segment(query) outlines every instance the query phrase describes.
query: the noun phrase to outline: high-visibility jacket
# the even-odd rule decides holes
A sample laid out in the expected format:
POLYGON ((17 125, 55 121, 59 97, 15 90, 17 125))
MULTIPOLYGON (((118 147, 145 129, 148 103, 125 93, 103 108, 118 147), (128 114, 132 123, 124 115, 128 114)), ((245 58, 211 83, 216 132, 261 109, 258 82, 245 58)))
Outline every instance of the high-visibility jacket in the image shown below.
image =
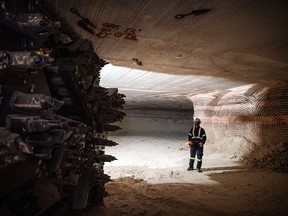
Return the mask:
POLYGON ((203 142, 203 145, 206 141, 206 137, 207 139, 205 131, 202 127, 198 126, 200 127, 197 127, 193 126, 190 131, 188 135, 188 141, 196 141, 201 142, 199 141, 203 142))

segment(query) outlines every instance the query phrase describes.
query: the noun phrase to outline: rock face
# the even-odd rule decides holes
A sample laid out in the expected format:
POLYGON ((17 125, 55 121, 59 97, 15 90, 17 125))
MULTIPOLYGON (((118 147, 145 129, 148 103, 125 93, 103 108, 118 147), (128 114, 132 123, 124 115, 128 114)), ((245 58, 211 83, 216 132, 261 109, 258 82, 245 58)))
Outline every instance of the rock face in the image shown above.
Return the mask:
POLYGON ((230 157, 234 158, 236 157, 245 159, 254 166, 261 167, 267 167, 280 170, 287 171, 287 159, 288 119, 287 102, 288 96, 286 83, 280 83, 276 86, 267 86, 255 85, 243 91, 231 92, 223 95, 215 96, 215 100, 209 100, 209 97, 206 97, 207 101, 203 100, 207 105, 199 104, 200 112, 197 107, 199 100, 198 96, 193 97, 196 115, 203 115, 207 121, 211 120, 211 129, 215 138, 214 145, 214 149, 225 153, 230 157))

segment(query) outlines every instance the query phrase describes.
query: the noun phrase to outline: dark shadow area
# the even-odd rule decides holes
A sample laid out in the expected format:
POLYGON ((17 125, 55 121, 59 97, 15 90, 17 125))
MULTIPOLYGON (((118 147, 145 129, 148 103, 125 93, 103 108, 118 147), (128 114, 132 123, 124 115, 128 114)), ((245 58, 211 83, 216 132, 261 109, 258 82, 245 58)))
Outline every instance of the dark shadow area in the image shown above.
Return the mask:
MULTIPOLYGON (((149 216, 156 215, 170 216, 175 215, 179 215, 183 216, 196 214, 203 216, 210 215, 233 216, 246 215, 250 216, 255 215, 272 216, 276 215, 281 216, 286 216, 287 210, 286 201, 288 197, 288 190, 284 183, 288 178, 287 174, 279 173, 259 169, 251 170, 252 169, 213 174, 209 176, 217 183, 208 185, 198 184, 147 184, 144 180, 134 179, 129 177, 121 178, 107 184, 107 190, 109 195, 105 199, 106 208, 100 207, 96 207, 80 215, 90 215, 98 214, 106 216, 131 215, 145 215, 149 216)), ((79 215, 74 213, 71 215, 79 215)))

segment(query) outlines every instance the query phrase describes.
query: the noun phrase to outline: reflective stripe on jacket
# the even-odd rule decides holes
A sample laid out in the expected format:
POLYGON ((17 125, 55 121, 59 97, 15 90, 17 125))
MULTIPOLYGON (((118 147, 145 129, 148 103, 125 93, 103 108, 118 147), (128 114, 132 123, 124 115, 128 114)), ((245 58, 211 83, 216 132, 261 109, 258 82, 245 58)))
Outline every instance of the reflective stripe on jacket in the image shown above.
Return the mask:
POLYGON ((206 134, 204 129, 199 126, 197 129, 195 126, 193 126, 190 131, 188 135, 188 140, 192 140, 201 141, 203 142, 203 145, 206 141, 206 134))

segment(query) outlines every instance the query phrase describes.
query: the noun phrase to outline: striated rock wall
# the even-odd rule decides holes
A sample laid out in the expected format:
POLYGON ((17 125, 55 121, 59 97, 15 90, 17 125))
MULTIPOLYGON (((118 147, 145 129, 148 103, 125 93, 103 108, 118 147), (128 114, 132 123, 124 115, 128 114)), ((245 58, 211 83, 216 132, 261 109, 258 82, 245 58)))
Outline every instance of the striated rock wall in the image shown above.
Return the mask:
POLYGON ((210 151, 219 151, 226 154, 228 157, 244 159, 246 161, 256 167, 266 167, 284 171, 288 171, 288 84, 283 82, 273 86, 251 85, 241 89, 237 88, 227 92, 219 92, 203 95, 197 95, 190 97, 194 104, 195 114, 201 118, 203 123, 207 129, 207 134, 210 138, 210 151))

